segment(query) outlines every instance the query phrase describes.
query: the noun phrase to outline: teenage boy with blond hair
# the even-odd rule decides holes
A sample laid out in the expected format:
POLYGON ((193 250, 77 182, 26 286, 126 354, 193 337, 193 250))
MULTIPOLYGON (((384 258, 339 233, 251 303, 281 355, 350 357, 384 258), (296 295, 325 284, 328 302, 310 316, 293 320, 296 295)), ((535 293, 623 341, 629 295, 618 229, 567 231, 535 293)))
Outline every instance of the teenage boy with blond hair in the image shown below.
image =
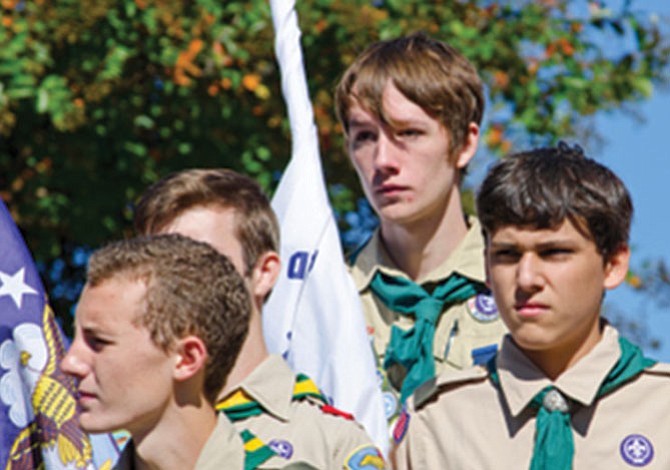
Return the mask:
POLYGON ((224 415, 218 418, 214 406, 217 395, 233 365, 247 332, 250 309, 249 295, 241 278, 231 263, 209 245, 176 235, 139 238, 113 243, 95 252, 89 260, 86 284, 77 305, 74 341, 62 362, 62 370, 77 380, 81 428, 89 433, 110 432, 125 428, 131 436, 115 469, 244 469, 245 454, 242 439, 224 415))
POLYGON ((395 453, 397 469, 467 468, 471 469, 520 468, 560 470, 606 468, 670 469, 670 429, 665 422, 670 410, 670 366, 649 360, 600 316, 605 291, 616 287, 626 278, 629 262, 628 236, 633 208, 630 196, 620 179, 604 166, 584 156, 580 148, 561 144, 556 148, 539 149, 513 155, 499 162, 488 174, 477 197, 477 208, 485 235, 488 278, 498 306, 509 331, 497 356, 484 365, 428 383, 416 391, 396 432, 401 441, 395 453))
POLYGON ((268 354, 263 336, 261 315, 264 302, 274 286, 280 269, 279 248, 279 226, 268 199, 256 182, 249 177, 227 169, 192 169, 169 175, 149 188, 139 201, 135 215, 135 229, 142 234, 177 233, 208 243, 230 258, 243 277, 252 297, 252 307, 248 336, 225 384, 218 394, 217 409, 226 414, 240 431, 250 430, 272 450, 257 468, 273 468, 299 462, 321 469, 355 468, 359 462, 374 463, 379 469, 384 467, 383 458, 361 426, 349 415, 329 406, 315 384, 306 376, 294 373, 281 356, 268 354))

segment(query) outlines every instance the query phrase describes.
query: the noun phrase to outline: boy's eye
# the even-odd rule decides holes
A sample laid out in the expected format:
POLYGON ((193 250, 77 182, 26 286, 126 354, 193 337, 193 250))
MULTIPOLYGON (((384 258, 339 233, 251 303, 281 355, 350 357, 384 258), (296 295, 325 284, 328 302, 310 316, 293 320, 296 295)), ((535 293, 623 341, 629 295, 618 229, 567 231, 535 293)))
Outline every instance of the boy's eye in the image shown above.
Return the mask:
POLYGON ((373 141, 376 137, 375 133, 371 131, 366 130, 362 130, 354 133, 353 141, 356 146, 369 141, 373 141))
POLYGON ((517 261, 519 259, 520 255, 518 251, 511 249, 500 249, 491 251, 491 256, 493 261, 498 263, 513 262, 517 261))
POLYGON ((397 135, 401 138, 414 138, 419 136, 422 135, 422 131, 412 128, 408 128, 406 129, 402 129, 398 131, 397 130, 397 135))
POLYGON ((107 345, 111 344, 111 341, 97 336, 91 335, 87 335, 85 338, 86 342, 91 349, 95 351, 99 351, 103 349, 107 345))
POLYGON ((568 255, 573 252, 568 248, 558 247, 553 248, 549 248, 541 251, 541 256, 545 258, 554 258, 563 257, 568 255))

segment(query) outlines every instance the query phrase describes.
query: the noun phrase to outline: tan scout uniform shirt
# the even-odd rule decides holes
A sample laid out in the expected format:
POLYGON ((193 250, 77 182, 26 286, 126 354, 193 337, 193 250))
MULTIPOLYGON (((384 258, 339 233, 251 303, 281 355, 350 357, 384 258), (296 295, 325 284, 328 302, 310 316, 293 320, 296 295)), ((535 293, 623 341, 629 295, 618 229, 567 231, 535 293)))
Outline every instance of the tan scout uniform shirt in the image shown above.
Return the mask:
MULTIPOLYGON (((280 356, 271 355, 247 377, 236 391, 241 388, 246 394, 258 402, 268 412, 234 422, 235 427, 241 432, 246 429, 250 431, 279 454, 271 458, 259 467, 263 469, 280 468, 294 462, 303 462, 322 470, 350 468, 357 468, 354 464, 359 461, 372 462, 380 462, 372 454, 379 454, 371 440, 360 425, 354 421, 322 410, 322 403, 309 397, 296 401, 292 400, 295 381, 295 374, 280 356)), ((382 466, 369 468, 384 468, 381 460, 382 466)))
MULTIPOLYGON (((217 425, 202 450, 195 465, 194 470, 218 470, 222 469, 231 470, 244 470, 244 465, 245 453, 242 440, 234 427, 224 415, 220 415, 218 419, 217 425)), ((134 470, 134 446, 131 438, 126 445, 118 461, 114 467, 114 470, 134 470)), ((165 444, 169 446, 175 446, 179 443, 165 444)))
MULTIPOLYGON (((407 403, 410 409, 406 432, 396 450, 397 469, 526 469, 530 466, 535 434, 535 413, 529 405, 534 396, 552 382, 506 336, 497 363, 502 393, 492 384, 484 367, 478 367, 450 376, 440 377, 433 392, 419 389, 407 403)), ((577 470, 614 469, 670 469, 670 427, 667 422, 670 415, 670 364, 658 364, 644 371, 637 378, 597 400, 595 396, 600 385, 620 356, 617 330, 606 325, 603 337, 590 353, 552 383, 567 398, 571 400, 574 449, 573 468, 577 470)))
MULTIPOLYGON (((382 366, 387 345, 390 339, 392 325, 404 328, 411 328, 415 318, 391 311, 371 292, 370 283, 378 270, 393 276, 408 277, 394 265, 382 243, 378 230, 355 258, 351 271, 355 283, 360 293, 368 330, 372 336, 375 353, 378 358, 379 373, 383 380, 384 397, 387 417, 392 424, 400 409, 398 392, 402 382, 391 376, 388 381, 382 366)), ((473 350, 499 344, 506 329, 495 309, 484 311, 475 305, 475 297, 468 301, 449 306, 442 312, 437 324, 433 350, 437 375, 470 367, 473 363, 473 350)), ((484 243, 479 222, 471 216, 468 220, 470 227, 465 237, 445 262, 418 282, 430 292, 437 282, 443 281, 455 272, 476 281, 485 283, 484 243)), ((485 296, 485 300, 493 307, 494 303, 492 296, 485 296)))

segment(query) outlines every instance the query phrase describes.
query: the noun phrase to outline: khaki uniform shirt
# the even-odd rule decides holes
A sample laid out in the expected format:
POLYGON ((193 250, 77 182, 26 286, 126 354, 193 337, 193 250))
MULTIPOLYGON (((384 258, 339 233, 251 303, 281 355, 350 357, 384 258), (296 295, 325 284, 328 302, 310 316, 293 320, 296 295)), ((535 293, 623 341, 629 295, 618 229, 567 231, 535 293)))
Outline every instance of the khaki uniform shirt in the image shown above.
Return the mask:
POLYGON ((246 429, 250 431, 275 451, 278 455, 271 458, 259 467, 263 469, 280 468, 294 462, 303 462, 321 470, 350 468, 355 469, 362 462, 374 463, 379 466, 369 468, 384 468, 383 458, 361 426, 352 420, 329 411, 319 400, 309 397, 298 400, 292 400, 295 382, 295 374, 280 356, 271 355, 250 374, 234 392, 241 389, 250 397, 257 401, 267 412, 240 420, 233 423, 240 433, 246 429))
MULTIPOLYGON (((408 402, 409 414, 403 416, 396 432, 401 439, 395 453, 397 469, 529 469, 534 443, 536 413, 529 405, 534 396, 552 382, 506 337, 497 361, 500 390, 491 382, 484 367, 476 367, 456 375, 440 377, 432 389, 421 387, 408 402)), ((612 469, 670 469, 670 427, 667 422, 670 411, 670 364, 658 364, 642 372, 638 377, 600 398, 596 398, 597 390, 620 356, 617 330, 606 325, 603 337, 590 353, 557 378, 553 385, 570 401, 574 442, 573 468, 577 470, 612 469)))
MULTIPOLYGON (((242 440, 234 427, 224 415, 220 415, 218 419, 217 425, 202 450, 195 465, 194 470, 217 470, 221 469, 240 470, 244 470, 245 453, 242 440)), ((114 470, 134 470, 134 446, 131 438, 126 445, 118 461, 114 467, 114 470)), ((169 447, 178 445, 178 443, 165 444, 169 447)))
MULTIPOLYGON (((378 360, 378 371, 381 378, 387 417, 392 427, 400 410, 399 392, 405 374, 394 374, 392 370, 387 373, 382 366, 386 349, 391 336, 391 329, 393 325, 406 329, 414 325, 414 317, 400 314, 388 309, 371 291, 370 284, 377 271, 394 276, 408 277, 394 265, 385 249, 378 230, 357 255, 351 268, 351 273, 360 294, 368 331, 372 338, 374 350, 378 360)), ((479 352, 493 352, 507 330, 499 316, 492 296, 481 294, 463 303, 446 306, 437 323, 433 351, 437 374, 464 369, 473 365, 473 357, 479 352)), ((465 237, 445 262, 418 282, 430 293, 437 283, 455 273, 485 284, 484 243, 479 222, 472 217, 468 220, 470 227, 465 237)))

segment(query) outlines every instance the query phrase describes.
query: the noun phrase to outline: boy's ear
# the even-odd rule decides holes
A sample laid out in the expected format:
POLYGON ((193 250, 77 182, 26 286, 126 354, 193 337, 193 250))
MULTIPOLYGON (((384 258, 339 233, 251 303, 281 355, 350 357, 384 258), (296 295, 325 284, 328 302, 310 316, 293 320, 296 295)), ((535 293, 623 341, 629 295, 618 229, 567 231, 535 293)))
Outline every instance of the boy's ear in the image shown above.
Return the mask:
POLYGON ((630 253, 630 249, 628 245, 621 245, 610 257, 605 266, 605 274, 604 287, 607 289, 612 289, 620 285, 625 279, 629 269, 630 253))
POLYGON ((205 368, 207 357, 208 356, 206 347, 204 343, 199 337, 193 335, 189 335, 178 340, 176 348, 176 361, 173 372, 175 381, 185 381, 189 379, 205 368))
POLYGON ((464 169, 469 163, 474 156, 477 150, 480 132, 479 126, 476 123, 472 122, 468 126, 468 131, 465 137, 463 145, 459 150, 456 156, 456 169, 464 169))
POLYGON ((273 288, 278 278, 280 272, 281 266, 279 255, 273 251, 265 251, 258 259, 253 269, 251 277, 252 283, 252 293, 254 297, 264 299, 273 288))

